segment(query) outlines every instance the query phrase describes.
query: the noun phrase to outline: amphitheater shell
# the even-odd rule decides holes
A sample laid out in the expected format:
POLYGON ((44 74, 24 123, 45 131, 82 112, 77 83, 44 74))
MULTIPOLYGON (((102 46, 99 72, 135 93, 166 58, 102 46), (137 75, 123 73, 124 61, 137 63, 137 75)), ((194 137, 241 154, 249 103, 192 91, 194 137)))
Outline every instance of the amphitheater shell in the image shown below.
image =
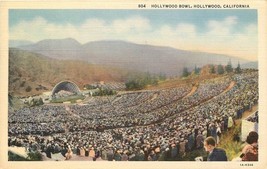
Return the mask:
POLYGON ((81 92, 78 87, 74 82, 68 81, 63 81, 59 82, 58 84, 56 84, 51 93, 52 98, 54 95, 55 97, 55 94, 63 90, 66 91, 71 92, 75 94, 81 94, 81 92))

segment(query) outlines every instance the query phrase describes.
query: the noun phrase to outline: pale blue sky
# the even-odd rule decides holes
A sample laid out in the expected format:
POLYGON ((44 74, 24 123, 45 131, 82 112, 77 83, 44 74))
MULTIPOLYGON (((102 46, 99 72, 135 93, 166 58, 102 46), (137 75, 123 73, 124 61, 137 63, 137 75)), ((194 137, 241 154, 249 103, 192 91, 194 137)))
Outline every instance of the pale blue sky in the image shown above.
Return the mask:
POLYGON ((251 60, 256 60, 257 56, 257 34, 258 36, 257 10, 252 9, 236 10, 193 10, 120 10, 75 10, 71 9, 45 10, 11 9, 9 12, 9 37, 13 40, 29 40, 35 42, 45 39, 58 39, 71 37, 82 43, 99 40, 123 40, 141 44, 146 43, 153 45, 158 45, 169 46, 181 49, 206 51, 211 52, 229 54, 241 57, 246 57, 251 60))
POLYGON ((41 17, 52 23, 63 24, 69 23, 76 24, 80 25, 86 20, 90 18, 95 18, 107 20, 111 21, 117 19, 121 19, 130 17, 138 15, 149 19, 152 25, 156 27, 160 26, 164 24, 175 25, 182 22, 192 23, 197 26, 199 31, 205 31, 205 25, 208 20, 221 20, 229 16, 234 16, 238 17, 239 23, 237 26, 235 31, 238 31, 241 27, 250 23, 257 24, 257 10, 199 10, 191 9, 193 10, 72 10, 65 9, 53 10, 52 9, 46 10, 27 10, 29 9, 15 10, 14 9, 9 11, 9 22, 11 27, 23 20, 29 21, 37 17, 41 17))

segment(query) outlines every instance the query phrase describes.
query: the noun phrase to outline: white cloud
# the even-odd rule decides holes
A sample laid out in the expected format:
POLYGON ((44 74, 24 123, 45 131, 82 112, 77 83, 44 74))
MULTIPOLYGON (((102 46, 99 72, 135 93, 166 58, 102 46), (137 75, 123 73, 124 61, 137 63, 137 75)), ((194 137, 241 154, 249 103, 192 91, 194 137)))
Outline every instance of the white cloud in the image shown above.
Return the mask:
POLYGON ((180 23, 182 24, 178 24, 176 28, 176 32, 179 36, 190 37, 195 37, 196 33, 196 30, 195 25, 186 23, 180 23))
POLYGON ((151 39, 152 42, 157 45, 168 46, 177 48, 182 49, 186 49, 191 50, 196 46, 194 40, 195 39, 197 34, 195 25, 188 23, 180 23, 175 26, 167 25, 162 25, 158 30, 154 30, 154 32, 151 32, 151 37, 154 39, 151 39))
POLYGON ((236 23, 237 25, 237 17, 233 16, 232 16, 225 18, 223 21, 211 20, 207 23, 208 27, 208 34, 210 34, 212 36, 228 36, 231 32, 233 29, 235 25, 236 23))
POLYGON ((195 44, 197 44, 198 49, 201 50, 217 53, 224 54, 232 55, 244 58, 251 60, 257 60, 257 25, 253 24, 246 25, 239 29, 238 31, 237 27, 238 23, 238 18, 234 16, 226 18, 222 20, 211 20, 207 22, 207 31, 203 33, 197 35, 195 39, 195 44))
POLYGON ((141 34, 150 30, 151 26, 148 19, 138 16, 134 16, 126 19, 115 20, 111 22, 100 19, 90 19, 86 20, 83 24, 79 25, 73 25, 68 23, 66 24, 59 24, 51 23, 47 22, 44 18, 38 17, 30 21, 22 21, 10 29, 10 39, 21 39, 25 40, 38 41, 44 39, 53 38, 53 39, 57 38, 61 38, 72 37, 83 43, 94 40, 106 39, 110 39, 118 37, 122 37, 133 34, 141 34))
POLYGON ((10 28, 10 34, 9 32, 10 39, 17 39, 34 41, 38 41, 43 39, 47 39, 52 38, 50 39, 61 38, 65 38, 66 36, 71 37, 69 36, 75 35, 76 29, 75 31, 75 27, 70 24, 60 25, 47 22, 44 18, 38 17, 30 21, 23 21, 21 22, 15 26, 10 28))
POLYGON ((150 30, 151 28, 151 26, 149 20, 145 18, 143 18, 139 16, 134 16, 124 20, 123 19, 115 20, 113 21, 112 26, 113 30, 117 32, 118 33, 137 32, 136 33, 150 30))

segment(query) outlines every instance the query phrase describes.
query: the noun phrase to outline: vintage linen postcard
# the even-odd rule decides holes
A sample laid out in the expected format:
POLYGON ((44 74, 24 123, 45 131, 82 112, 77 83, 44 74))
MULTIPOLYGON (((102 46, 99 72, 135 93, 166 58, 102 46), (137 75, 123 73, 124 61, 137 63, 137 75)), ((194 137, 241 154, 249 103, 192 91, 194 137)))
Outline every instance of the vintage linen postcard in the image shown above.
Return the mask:
POLYGON ((0 168, 78 168, 156 168, 266 168, 266 105, 266 53, 266 27, 267 5, 266 1, 144 1, 62 1, 56 2, 55 1, 0 1, 1 33, 0 59, 1 97, 1 131, 0 168))

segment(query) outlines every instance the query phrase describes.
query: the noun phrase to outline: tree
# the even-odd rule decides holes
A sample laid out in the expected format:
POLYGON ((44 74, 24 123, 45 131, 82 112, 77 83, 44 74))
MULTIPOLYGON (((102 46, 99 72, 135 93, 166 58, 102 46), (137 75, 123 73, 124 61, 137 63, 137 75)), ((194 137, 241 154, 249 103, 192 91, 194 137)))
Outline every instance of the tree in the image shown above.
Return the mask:
POLYGON ((20 85, 20 87, 24 87, 25 85, 25 81, 22 81, 20 85))
POLYGON ((224 74, 224 69, 222 65, 220 64, 219 66, 218 64, 217 73, 221 75, 222 74, 224 74))
POLYGON ((126 89, 129 90, 139 90, 144 88, 148 85, 157 85, 158 83, 159 76, 153 75, 152 75, 148 72, 143 74, 138 74, 130 76, 128 77, 130 78, 126 81, 125 86, 126 84, 126 89))
POLYGON ((30 92, 32 90, 31 86, 26 86, 28 87, 24 90, 27 92, 30 92))
POLYGON ((210 72, 211 74, 215 74, 217 72, 215 71, 215 67, 216 66, 212 65, 210 67, 210 72))
POLYGON ((238 61, 238 65, 236 69, 235 70, 236 73, 241 73, 241 69, 240 64, 238 61))
POLYGON ((159 80, 162 81, 166 80, 166 74, 165 74, 161 72, 159 75, 159 80))
POLYGON ((189 72, 187 67, 184 67, 183 70, 183 75, 181 76, 185 77, 189 76, 190 73, 189 72))
POLYGON ((84 87, 85 88, 89 90, 94 89, 98 88, 96 87, 98 86, 94 86, 89 84, 85 84, 84 87))
POLYGON ((31 96, 28 100, 28 103, 27 101, 28 106, 32 107, 37 106, 43 105, 44 103, 42 99, 42 98, 37 99, 39 98, 33 98, 31 96))
POLYGON ((227 68, 225 68, 227 73, 233 72, 232 63, 231 65, 231 61, 230 59, 226 67, 227 68))
POLYGON ((42 154, 40 152, 36 151, 37 152, 30 152, 26 155, 29 155, 27 157, 27 161, 42 161, 42 154))
POLYGON ((201 69, 199 68, 195 65, 194 73, 197 74, 199 74, 201 69))
POLYGON ((153 76, 151 81, 151 85, 158 85, 158 78, 155 76, 153 76))
POLYGON ((39 98, 36 104, 37 106, 45 104, 44 103, 43 101, 42 98, 39 98))

